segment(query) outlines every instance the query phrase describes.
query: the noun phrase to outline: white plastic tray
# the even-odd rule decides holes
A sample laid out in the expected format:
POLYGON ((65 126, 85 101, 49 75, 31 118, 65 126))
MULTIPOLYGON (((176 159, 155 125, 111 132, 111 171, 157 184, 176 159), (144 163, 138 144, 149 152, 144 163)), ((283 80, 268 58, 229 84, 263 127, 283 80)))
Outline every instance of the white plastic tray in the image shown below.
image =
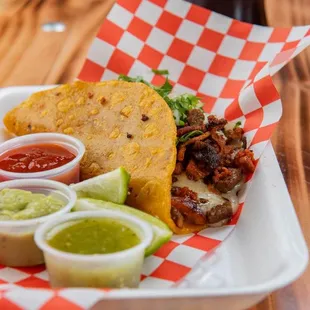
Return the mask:
MULTIPOLYGON (((205 305, 205 310, 226 310, 245 309, 258 302, 271 292, 288 284, 297 279, 307 266, 308 258, 308 251, 290 198, 271 144, 269 143, 260 161, 253 184, 247 197, 246 204, 239 221, 233 232, 216 251, 195 267, 177 287, 168 289, 162 288, 157 289, 119 290, 105 294, 106 298, 145 298, 174 297, 207 297, 208 301, 205 305)), ((51 86, 33 86, 29 87, 11 87, 0 90, 0 142, 9 138, 3 127, 2 120, 5 113, 25 99, 33 92, 45 89, 51 86)), ((80 297, 87 294, 87 290, 78 290, 80 297)))

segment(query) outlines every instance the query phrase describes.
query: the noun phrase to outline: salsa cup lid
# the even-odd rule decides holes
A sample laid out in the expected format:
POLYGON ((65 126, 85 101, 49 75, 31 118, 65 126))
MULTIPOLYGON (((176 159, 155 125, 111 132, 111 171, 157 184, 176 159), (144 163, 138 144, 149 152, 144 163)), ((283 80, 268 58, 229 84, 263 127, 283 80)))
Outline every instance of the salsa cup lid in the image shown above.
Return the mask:
POLYGON ((128 255, 145 248, 150 244, 153 238, 153 233, 150 225, 134 216, 118 211, 106 210, 99 211, 85 211, 77 212, 65 215, 46 222, 37 229, 35 233, 35 241, 37 245, 42 251, 67 260, 73 259, 71 260, 82 262, 87 262, 91 261, 96 262, 106 262, 124 258, 128 255), (90 254, 86 255, 66 252, 57 249, 49 245, 46 241, 46 236, 48 232, 60 225, 71 221, 87 219, 85 218, 107 218, 116 220, 118 219, 125 223, 127 222, 131 224, 130 228, 139 232, 140 243, 133 247, 122 251, 106 254, 90 254), (132 228, 133 225, 136 228, 132 228))
POLYGON ((57 211, 53 213, 44 216, 31 219, 23 220, 12 220, 0 221, 0 227, 19 227, 30 226, 40 224, 50 219, 56 218, 67 213, 72 209, 76 202, 77 198, 76 192, 68 186, 62 183, 56 181, 43 179, 23 179, 19 180, 13 180, 0 183, 0 190, 8 188, 17 189, 23 189, 27 190, 36 189, 41 189, 50 190, 55 192, 59 192, 66 197, 68 202, 64 207, 57 211))
POLYGON ((84 155, 85 151, 85 147, 83 143, 78 139, 68 135, 56 133, 37 133, 13 138, 4 142, 0 146, 0 156, 5 153, 16 148, 23 147, 28 145, 43 144, 41 143, 52 144, 57 144, 66 145, 71 148, 75 149, 76 153, 76 157, 71 161, 64 165, 53 169, 38 172, 22 173, 13 172, 0 169, 0 174, 12 179, 16 179, 43 178, 51 177, 62 173, 69 170, 79 163, 84 155))

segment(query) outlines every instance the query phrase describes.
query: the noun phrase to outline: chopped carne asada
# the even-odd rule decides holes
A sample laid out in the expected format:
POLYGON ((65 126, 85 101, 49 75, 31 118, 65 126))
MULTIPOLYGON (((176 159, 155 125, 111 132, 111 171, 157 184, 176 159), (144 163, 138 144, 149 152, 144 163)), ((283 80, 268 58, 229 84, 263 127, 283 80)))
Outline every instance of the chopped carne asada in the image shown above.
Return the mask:
POLYGON ((222 154, 218 153, 215 147, 208 143, 206 143, 206 147, 200 150, 192 150, 191 155, 191 156, 195 162, 200 163, 206 170, 210 172, 215 169, 220 165, 222 154))
POLYGON ((248 149, 244 149, 246 150, 240 150, 236 155, 234 161, 237 167, 240 167, 243 172, 246 173, 253 173, 255 169, 255 163, 254 156, 253 152, 248 149))
POLYGON ((216 189, 223 193, 227 193, 227 192, 232 190, 241 180, 242 182, 243 176, 241 170, 242 169, 234 168, 230 168, 223 167, 216 169, 213 178, 214 185, 216 189))
POLYGON ((203 125, 196 125, 186 126, 178 129, 177 132, 177 136, 180 137, 190 132, 198 130, 204 132, 206 131, 206 127, 203 123, 203 125))
POLYGON ((171 208, 171 217, 172 219, 175 223, 177 227, 182 228, 184 224, 184 218, 180 211, 176 208, 173 205, 171 208))
POLYGON ((195 201, 198 201, 198 197, 197 193, 196 193, 188 188, 189 187, 182 187, 173 186, 171 192, 173 196, 174 196, 186 198, 187 197, 195 201))
POLYGON ((213 115, 209 115, 207 119, 208 119, 207 128, 209 130, 213 129, 219 130, 223 129, 228 122, 224 119, 223 118, 219 119, 215 116, 213 115))
POLYGON ((239 127, 235 127, 237 128, 227 130, 226 132, 225 130, 225 135, 227 138, 229 143, 232 140, 242 140, 243 135, 244 133, 243 128, 239 127))
POLYGON ((205 117, 203 111, 200 109, 193 109, 188 111, 187 120, 190 126, 198 126, 204 123, 205 117))
POLYGON ((192 224, 199 225, 204 225, 206 222, 205 218, 205 214, 203 212, 199 207, 197 202, 193 200, 188 197, 172 197, 171 202, 172 208, 174 208, 178 210, 186 220, 188 222, 192 224))
POLYGON ((171 214, 173 219, 176 219, 175 223, 179 228, 183 227, 184 220, 193 224, 200 225, 205 225, 205 216, 203 212, 199 208, 199 202, 197 193, 191 190, 187 187, 182 187, 182 188, 174 186, 171 191, 172 195, 171 204, 172 205, 171 214))
POLYGON ((215 200, 209 199, 208 196, 202 197, 192 189, 190 189, 186 186, 173 186, 171 193, 171 216, 177 226, 181 229, 185 223, 199 225, 224 225, 233 217, 235 205, 227 198, 231 193, 236 196, 236 192, 244 180, 246 175, 253 172, 255 168, 255 161, 253 152, 246 148, 246 139, 244 135, 244 131, 239 124, 233 127, 224 119, 210 114, 206 119, 201 109, 193 109, 188 112, 187 123, 183 126, 179 126, 177 132, 178 139, 177 150, 177 161, 174 173, 174 183, 178 184, 179 176, 186 175, 187 179, 195 183, 204 184, 206 192, 210 193, 210 197, 217 197, 215 200))
POLYGON ((212 208, 206 213, 207 221, 208 224, 214 224, 219 222, 224 221, 228 222, 231 218, 233 215, 233 210, 231 205, 229 202, 225 202, 225 203, 215 206, 212 208))
POLYGON ((197 162, 192 159, 191 159, 188 164, 186 168, 186 174, 188 178, 188 179, 192 180, 197 181, 204 178, 209 174, 207 170, 204 167, 200 168, 197 162))

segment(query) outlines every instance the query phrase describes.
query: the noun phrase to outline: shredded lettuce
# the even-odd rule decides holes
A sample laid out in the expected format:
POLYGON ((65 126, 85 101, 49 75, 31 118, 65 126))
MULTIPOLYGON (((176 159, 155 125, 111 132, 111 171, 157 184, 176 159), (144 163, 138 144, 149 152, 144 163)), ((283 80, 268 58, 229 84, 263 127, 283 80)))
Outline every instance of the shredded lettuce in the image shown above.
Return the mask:
MULTIPOLYGON (((190 94, 184 94, 171 98, 169 96, 173 88, 169 81, 167 76, 163 85, 159 86, 156 86, 146 81, 140 75, 134 78, 124 75, 120 75, 118 79, 129 82, 138 82, 143 83, 155 90, 167 103, 173 113, 175 121, 177 126, 182 126, 186 123, 187 119, 187 111, 194 109, 202 109, 202 104, 199 98, 194 95, 190 94)), ((167 71, 166 69, 161 71, 167 71)))

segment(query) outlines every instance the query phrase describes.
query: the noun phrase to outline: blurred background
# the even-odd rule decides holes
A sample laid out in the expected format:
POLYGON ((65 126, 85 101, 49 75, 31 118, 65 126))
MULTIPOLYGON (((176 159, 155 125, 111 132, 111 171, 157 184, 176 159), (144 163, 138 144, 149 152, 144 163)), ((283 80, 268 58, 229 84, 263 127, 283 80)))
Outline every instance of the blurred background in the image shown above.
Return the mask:
POLYGON ((266 25, 266 19, 264 9, 264 0, 217 0, 219 1, 213 0, 193 0, 188 2, 190 2, 207 8, 211 10, 242 21, 262 25, 266 25))
MULTIPOLYGON (((102 22, 115 0, 0 0, 0 86, 61 83, 71 80, 76 76, 81 67, 89 46, 102 22)), ((310 1, 304 0, 187 0, 191 2, 239 20, 251 23, 281 27, 289 27, 293 25, 310 24, 310 1)))

